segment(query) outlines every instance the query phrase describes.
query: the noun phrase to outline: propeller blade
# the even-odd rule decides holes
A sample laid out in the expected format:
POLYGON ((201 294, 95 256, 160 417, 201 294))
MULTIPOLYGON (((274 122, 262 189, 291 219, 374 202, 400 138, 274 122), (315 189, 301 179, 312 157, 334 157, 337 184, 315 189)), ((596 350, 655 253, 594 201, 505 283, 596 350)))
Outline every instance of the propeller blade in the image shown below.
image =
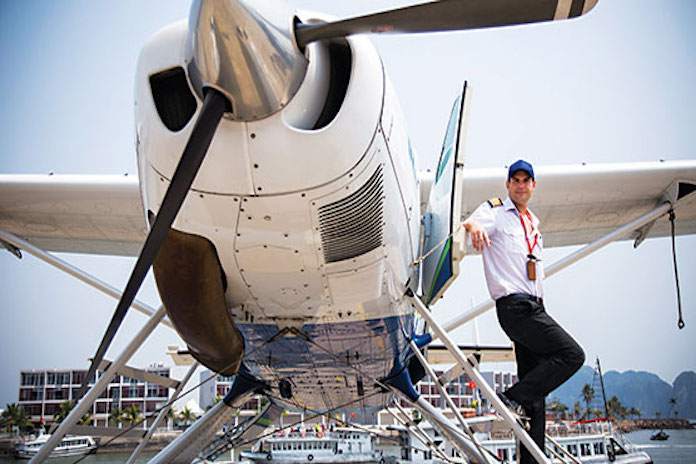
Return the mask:
POLYGON ((576 17, 586 13, 594 7, 598 0, 440 0, 327 23, 311 24, 298 24, 296 31, 297 43, 301 48, 314 41, 334 38, 363 33, 411 33, 445 31, 484 28, 523 24, 576 17))
POLYGON ((229 102, 222 94, 211 88, 206 94, 203 107, 199 115, 163 200, 155 220, 144 244, 125 289, 79 390, 77 398, 81 398, 86 391, 88 383, 95 373, 136 295, 166 236, 192 184, 206 154, 224 112, 228 110, 229 102))

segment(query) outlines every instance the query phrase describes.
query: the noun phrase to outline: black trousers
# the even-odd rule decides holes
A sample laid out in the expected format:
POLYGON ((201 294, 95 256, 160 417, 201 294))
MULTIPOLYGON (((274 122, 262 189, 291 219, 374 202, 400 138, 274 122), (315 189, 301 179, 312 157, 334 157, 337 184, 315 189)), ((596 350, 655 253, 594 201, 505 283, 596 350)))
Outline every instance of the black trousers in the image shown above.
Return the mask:
MULTIPOLYGON (((505 392, 506 396, 522 405, 530 416, 530 437, 544 450, 545 420, 545 397, 572 376, 584 363, 585 355, 581 347, 557 322, 546 313, 543 303, 540 299, 526 295, 515 294, 496 300, 496 305, 498 320, 502 328, 509 337, 514 342, 518 372, 518 382, 505 392)), ((537 462, 523 446, 521 452, 521 460, 523 464, 537 462)))

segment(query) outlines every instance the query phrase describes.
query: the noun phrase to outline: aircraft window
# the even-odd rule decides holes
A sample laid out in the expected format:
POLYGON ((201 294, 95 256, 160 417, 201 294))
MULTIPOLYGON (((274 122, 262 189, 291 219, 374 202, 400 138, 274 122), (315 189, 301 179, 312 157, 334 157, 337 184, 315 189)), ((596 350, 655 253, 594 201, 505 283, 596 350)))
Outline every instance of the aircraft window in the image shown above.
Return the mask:
POLYGON ((458 127, 459 118, 458 114, 461 96, 455 100, 452 108, 448 125, 441 151, 441 157, 438 165, 435 183, 438 183, 450 159, 455 147, 456 137, 456 131, 458 127))

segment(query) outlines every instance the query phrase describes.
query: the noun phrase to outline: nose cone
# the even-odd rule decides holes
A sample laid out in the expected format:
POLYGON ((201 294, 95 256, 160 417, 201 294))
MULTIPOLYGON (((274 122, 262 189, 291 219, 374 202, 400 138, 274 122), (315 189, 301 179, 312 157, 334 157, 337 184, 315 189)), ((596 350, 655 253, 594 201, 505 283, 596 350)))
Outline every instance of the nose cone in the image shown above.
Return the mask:
POLYGON ((282 1, 256 0, 252 1, 234 0, 195 0, 192 6, 189 23, 188 55, 190 59, 188 67, 192 86, 202 99, 204 88, 214 88, 224 94, 231 102, 232 111, 225 116, 241 122, 262 119, 282 109, 296 93, 301 84, 307 69, 307 61, 296 45, 293 31, 294 11, 282 1))

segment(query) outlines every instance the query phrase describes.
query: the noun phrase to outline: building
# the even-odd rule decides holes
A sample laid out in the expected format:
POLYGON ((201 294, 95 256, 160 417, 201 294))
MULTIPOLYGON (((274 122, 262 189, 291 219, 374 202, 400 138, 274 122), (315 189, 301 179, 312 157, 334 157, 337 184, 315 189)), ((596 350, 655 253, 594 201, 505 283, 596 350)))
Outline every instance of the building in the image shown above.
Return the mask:
MULTIPOLYGON (((25 370, 20 372, 19 403, 30 415, 30 420, 35 423, 51 424, 56 413, 60 411, 60 404, 66 401, 74 401, 87 370, 61 370, 25 370)), ((108 426, 109 412, 116 407, 122 410, 134 405, 144 413, 149 415, 142 425, 145 429, 155 418, 156 412, 170 400, 170 390, 165 387, 120 375, 116 375, 108 385, 107 389, 101 394, 92 406, 91 412, 92 426, 108 426)), ((146 368, 147 372, 169 378, 171 369, 159 364, 146 368)), ((100 371, 96 374, 100 378, 104 373, 100 371)), ((93 381, 89 385, 95 385, 93 381)))

